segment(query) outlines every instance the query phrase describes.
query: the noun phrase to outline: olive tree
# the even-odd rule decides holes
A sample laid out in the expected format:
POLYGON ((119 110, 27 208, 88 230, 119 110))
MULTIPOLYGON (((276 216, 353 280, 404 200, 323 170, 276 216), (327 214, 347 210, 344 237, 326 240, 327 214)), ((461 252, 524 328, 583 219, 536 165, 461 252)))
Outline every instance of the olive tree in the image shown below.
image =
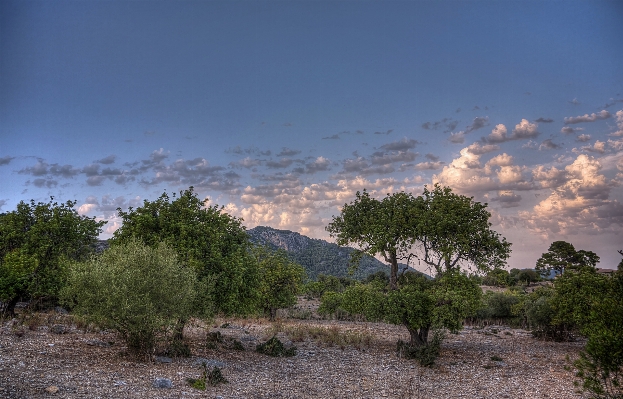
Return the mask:
POLYGON ((289 259, 284 250, 272 251, 264 247, 254 247, 253 254, 257 261, 259 270, 259 302, 264 311, 268 314, 271 321, 275 320, 277 309, 292 306, 296 304, 297 294, 302 284, 305 273, 303 267, 289 259))
POLYGON ((327 229, 340 245, 355 245, 362 252, 372 256, 380 255, 391 265, 389 291, 381 296, 378 291, 379 286, 360 286, 344 291, 342 302, 336 301, 336 295, 332 295, 331 300, 351 313, 361 313, 372 319, 379 309, 383 309, 384 318, 388 321, 405 325, 410 333, 412 347, 426 345, 430 328, 444 327, 453 331, 459 329, 464 318, 474 313, 478 306, 481 293, 477 285, 460 271, 462 266, 475 267, 477 271, 488 271, 503 267, 510 253, 510 243, 490 228, 490 213, 486 211, 486 204, 481 204, 468 197, 454 194, 449 188, 436 185, 432 191, 425 188, 423 195, 418 197, 402 192, 388 195, 381 200, 373 199, 366 191, 356 194, 356 199, 350 204, 345 204, 340 215, 333 218, 327 229), (431 283, 423 277, 398 277, 397 261, 404 259, 408 261, 415 257, 436 271, 436 278, 431 283))
POLYGON ((179 319, 185 319, 191 313, 195 292, 196 273, 194 269, 179 262, 175 251, 163 243, 150 247, 135 239, 131 239, 124 243, 116 245, 105 251, 101 255, 82 262, 74 262, 69 265, 67 285, 62 290, 63 301, 76 313, 101 326, 117 330, 126 341, 130 351, 140 355, 150 356, 159 342, 169 343, 173 338, 175 328, 179 319))
POLYGON ((16 210, 0 215, 0 300, 5 304, 4 311, 12 316, 16 304, 20 299, 49 300, 53 301, 57 299, 58 293, 65 281, 65 260, 76 260, 85 259, 93 250, 92 246, 96 241, 104 222, 80 215, 73 209, 77 202, 69 201, 62 203, 54 202, 53 197, 48 203, 32 201, 28 203, 21 201, 16 210))
POLYGON ((197 269, 199 282, 211 287, 209 295, 203 295, 204 301, 198 304, 196 311, 202 314, 212 311, 225 314, 248 314, 255 311, 257 303, 257 265, 250 253, 250 243, 246 232, 240 220, 224 212, 222 207, 205 205, 204 201, 200 200, 192 187, 170 197, 165 191, 156 201, 145 200, 142 206, 135 209, 131 208, 126 212, 117 209, 123 224, 114 234, 111 246, 137 238, 153 248, 163 241, 176 251, 180 261, 197 269))

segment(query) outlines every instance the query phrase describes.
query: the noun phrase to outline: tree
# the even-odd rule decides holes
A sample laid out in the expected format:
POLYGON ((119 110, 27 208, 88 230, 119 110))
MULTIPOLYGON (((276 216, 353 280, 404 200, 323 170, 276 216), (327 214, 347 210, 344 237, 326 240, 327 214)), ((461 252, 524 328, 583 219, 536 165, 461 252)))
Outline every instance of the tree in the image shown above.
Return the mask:
POLYGON ((547 253, 543 253, 541 257, 537 260, 536 269, 544 276, 548 276, 553 270, 559 275, 563 274, 566 269, 576 269, 587 266, 594 268, 599 261, 599 257, 593 252, 584 250, 576 251, 574 246, 570 243, 563 241, 555 241, 550 246, 547 253))
POLYGON ((258 263, 260 282, 259 290, 260 298, 260 303, 263 308, 269 315, 271 321, 275 320, 277 309, 292 306, 296 303, 296 296, 302 284, 305 273, 304 269, 299 265, 289 259, 285 251, 279 250, 274 252, 264 247, 256 247, 252 252, 258 263))
POLYGON ((410 256, 409 252, 414 242, 414 228, 417 223, 418 214, 415 210, 416 199, 410 194, 402 192, 388 195, 380 201, 371 197, 365 189, 363 193, 357 192, 355 200, 350 204, 344 204, 340 216, 334 217, 332 222, 326 228, 332 237, 336 238, 336 243, 341 246, 357 245, 359 252, 355 253, 360 256, 366 254, 373 256, 380 255, 390 266, 390 287, 397 290, 398 260, 408 260, 410 256))
POLYGON ((5 303, 5 312, 13 316, 16 303, 21 299, 48 300, 57 300, 58 293, 64 284, 65 272, 64 261, 85 259, 92 251, 91 245, 95 243, 102 227, 106 222, 99 222, 92 218, 78 215, 73 208, 77 202, 69 201, 60 204, 52 199, 48 203, 34 202, 26 203, 22 201, 18 204, 16 210, 0 215, 0 300, 5 303))
POLYGON ((462 266, 475 267, 476 271, 485 272, 495 269, 504 267, 511 251, 511 244, 498 233, 492 230, 490 220, 491 214, 485 209, 488 205, 473 201, 473 197, 454 194, 449 187, 442 187, 436 184, 431 192, 426 187, 417 208, 418 217, 414 237, 419 247, 418 258, 435 270, 438 275, 446 271, 457 270, 462 266))
POLYGON ((125 243, 116 245, 105 251, 99 256, 83 262, 70 263, 67 284, 62 291, 63 300, 74 312, 103 327, 117 330, 127 342, 129 350, 136 354, 150 356, 159 342, 167 343, 171 341, 178 320, 187 318, 191 312, 195 293, 196 274, 193 269, 180 263, 175 251, 163 243, 150 247, 135 239, 130 239, 125 243))
POLYGON ((555 294, 552 304, 556 310, 556 320, 562 322, 572 323, 579 327, 581 333, 587 337, 587 344, 574 364, 583 389, 591 392, 595 398, 623 398, 623 270, 619 270, 611 277, 598 274, 594 268, 584 267, 573 273, 565 273, 554 282, 555 294))
MULTIPOLYGON (((175 250, 181 262, 196 267, 200 282, 208 282, 213 285, 211 295, 198 305, 214 306, 216 313, 245 315, 254 311, 257 304, 257 265, 250 253, 250 245, 247 234, 239 219, 229 215, 217 206, 206 206, 197 196, 192 187, 180 192, 179 198, 173 193, 173 201, 165 191, 156 201, 145 200, 142 207, 132 208, 125 212, 118 208, 118 213, 124 223, 114 234, 112 245, 127 242, 135 238, 139 239, 149 246, 155 247, 161 242, 165 242, 175 250)), ((204 314, 208 309, 203 308, 196 311, 204 314)))
POLYGON ((343 306, 346 311, 361 312, 368 317, 374 316, 373 310, 385 309, 388 321, 405 325, 411 335, 410 344, 416 347, 426 345, 430 328, 441 327, 457 330, 465 317, 476 310, 481 293, 477 285, 459 270, 463 265, 473 266, 481 272, 503 267, 510 253, 510 243, 490 228, 490 213, 486 211, 487 204, 481 204, 468 197, 453 194, 450 188, 436 185, 431 192, 426 187, 422 196, 414 197, 410 194, 402 192, 388 195, 380 201, 373 198, 365 191, 361 193, 357 192, 355 201, 344 205, 340 216, 334 217, 327 230, 339 245, 355 244, 361 252, 372 256, 381 255, 391 266, 389 293, 382 298, 392 304, 385 307, 378 305, 368 307, 369 303, 376 304, 381 298, 373 288, 355 288, 345 290, 343 306), (403 259, 409 261, 414 256, 437 271, 434 281, 429 283, 423 276, 398 279, 397 261, 403 259), (350 295, 357 299, 348 302, 350 295))

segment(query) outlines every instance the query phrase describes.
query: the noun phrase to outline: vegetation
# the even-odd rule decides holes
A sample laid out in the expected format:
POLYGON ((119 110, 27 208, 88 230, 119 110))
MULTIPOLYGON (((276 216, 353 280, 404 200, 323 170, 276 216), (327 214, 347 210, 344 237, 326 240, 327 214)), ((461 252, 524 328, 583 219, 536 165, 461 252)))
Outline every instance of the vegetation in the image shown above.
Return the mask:
POLYGON ((259 279, 260 283, 259 290, 260 303, 263 308, 269 315, 271 321, 275 320, 277 309, 293 306, 296 302, 297 298, 296 296, 302 284, 305 272, 301 266, 289 260, 284 251, 273 252, 263 247, 255 247, 253 253, 259 268, 259 279))
POLYGON ((537 261, 536 268, 542 275, 547 276, 554 270, 558 275, 562 275, 566 269, 578 269, 584 267, 590 267, 595 268, 600 258, 594 253, 590 251, 586 251, 582 250, 576 251, 573 245, 564 241, 555 241, 550 246, 547 253, 543 253, 541 257, 537 261))
POLYGON ((118 208, 118 213, 124 223, 114 234, 112 246, 136 238, 153 247, 164 241, 177 252, 179 261, 197 270, 199 281, 203 286, 195 305, 195 315, 206 315, 215 312, 231 315, 242 315, 255 312, 257 304, 258 272, 256 263, 251 255, 248 236, 240 220, 225 213, 217 206, 205 206, 191 187, 172 199, 165 192, 154 202, 145 200, 143 206, 135 209, 130 208, 127 213, 118 208))
POLYGON ((90 246, 94 244, 105 222, 99 222, 91 218, 80 216, 73 208, 76 202, 57 203, 51 199, 49 203, 20 202, 15 211, 0 214, 0 299, 4 304, 4 311, 13 317, 15 306, 19 300, 57 301, 59 290, 63 287, 66 273, 65 264, 67 260, 77 260, 86 259, 92 250, 90 246))
POLYGON ((274 357, 290 357, 296 355, 296 347, 292 346, 293 347, 286 348, 280 340, 275 336, 274 336, 267 341, 267 342, 257 345, 256 350, 259 353, 274 357))
POLYGON ((180 263, 174 250, 163 243, 151 248, 136 240, 129 240, 128 242, 114 246, 99 256, 83 262, 74 262, 69 265, 67 283, 62 292, 63 301, 72 308, 75 313, 101 326, 117 330, 127 342, 129 350, 135 354, 148 357, 152 355, 157 344, 161 342, 170 344, 175 325, 180 318, 186 318, 191 313, 195 292, 196 272, 180 263))

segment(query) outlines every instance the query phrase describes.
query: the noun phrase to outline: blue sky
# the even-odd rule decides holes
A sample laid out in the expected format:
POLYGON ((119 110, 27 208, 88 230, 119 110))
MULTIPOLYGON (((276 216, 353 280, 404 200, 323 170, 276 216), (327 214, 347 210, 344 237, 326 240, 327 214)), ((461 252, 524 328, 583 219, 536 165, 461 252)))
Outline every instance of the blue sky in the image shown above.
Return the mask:
POLYGON ((514 244, 509 267, 532 267, 552 241, 565 240, 602 257, 601 267, 616 267, 623 244, 623 28, 623 3, 615 1, 416 1, 402 2, 246 1, 178 2, 94 1, 2 1, 0 11, 0 211, 12 211, 20 200, 76 200, 79 213, 108 220, 102 239, 109 237, 119 225, 116 210, 157 198, 163 191, 176 192, 193 185, 199 194, 244 220, 248 228, 260 225, 289 229, 317 238, 328 238, 324 228, 358 190, 367 189, 379 196, 402 190, 420 194, 425 184, 440 183, 489 204, 494 228, 514 244))

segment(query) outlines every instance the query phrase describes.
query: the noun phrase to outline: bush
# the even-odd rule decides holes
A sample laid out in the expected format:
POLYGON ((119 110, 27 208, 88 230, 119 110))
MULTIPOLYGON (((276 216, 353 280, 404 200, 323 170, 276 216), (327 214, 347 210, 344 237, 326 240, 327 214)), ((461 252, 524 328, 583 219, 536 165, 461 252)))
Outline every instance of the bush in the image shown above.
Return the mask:
POLYGON ((260 353, 275 357, 290 357, 296 355, 296 347, 285 348, 282 342, 274 336, 266 342, 262 344, 258 344, 256 348, 256 352, 260 353))
POLYGON ((520 302, 520 298, 510 292, 494 292, 488 291, 483 297, 483 306, 477 312, 477 317, 481 319, 509 319, 515 316, 512 311, 513 306, 520 302))
POLYGON ((131 240, 126 244, 117 245, 107 250, 100 256, 84 262, 70 264, 67 284, 62 294, 65 303, 72 307, 75 312, 104 327, 117 330, 126 341, 130 351, 136 354, 151 355, 158 342, 170 343, 173 330, 178 320, 186 318, 192 307, 196 277, 194 270, 180 266, 174 251, 163 244, 154 248, 148 247, 136 240, 131 240))
POLYGON ((440 347, 445 335, 443 330, 434 330, 432 339, 427 344, 418 346, 411 345, 407 342, 400 340, 397 343, 397 354, 399 358, 415 359, 424 367, 429 367, 433 366, 440 353, 440 347))

